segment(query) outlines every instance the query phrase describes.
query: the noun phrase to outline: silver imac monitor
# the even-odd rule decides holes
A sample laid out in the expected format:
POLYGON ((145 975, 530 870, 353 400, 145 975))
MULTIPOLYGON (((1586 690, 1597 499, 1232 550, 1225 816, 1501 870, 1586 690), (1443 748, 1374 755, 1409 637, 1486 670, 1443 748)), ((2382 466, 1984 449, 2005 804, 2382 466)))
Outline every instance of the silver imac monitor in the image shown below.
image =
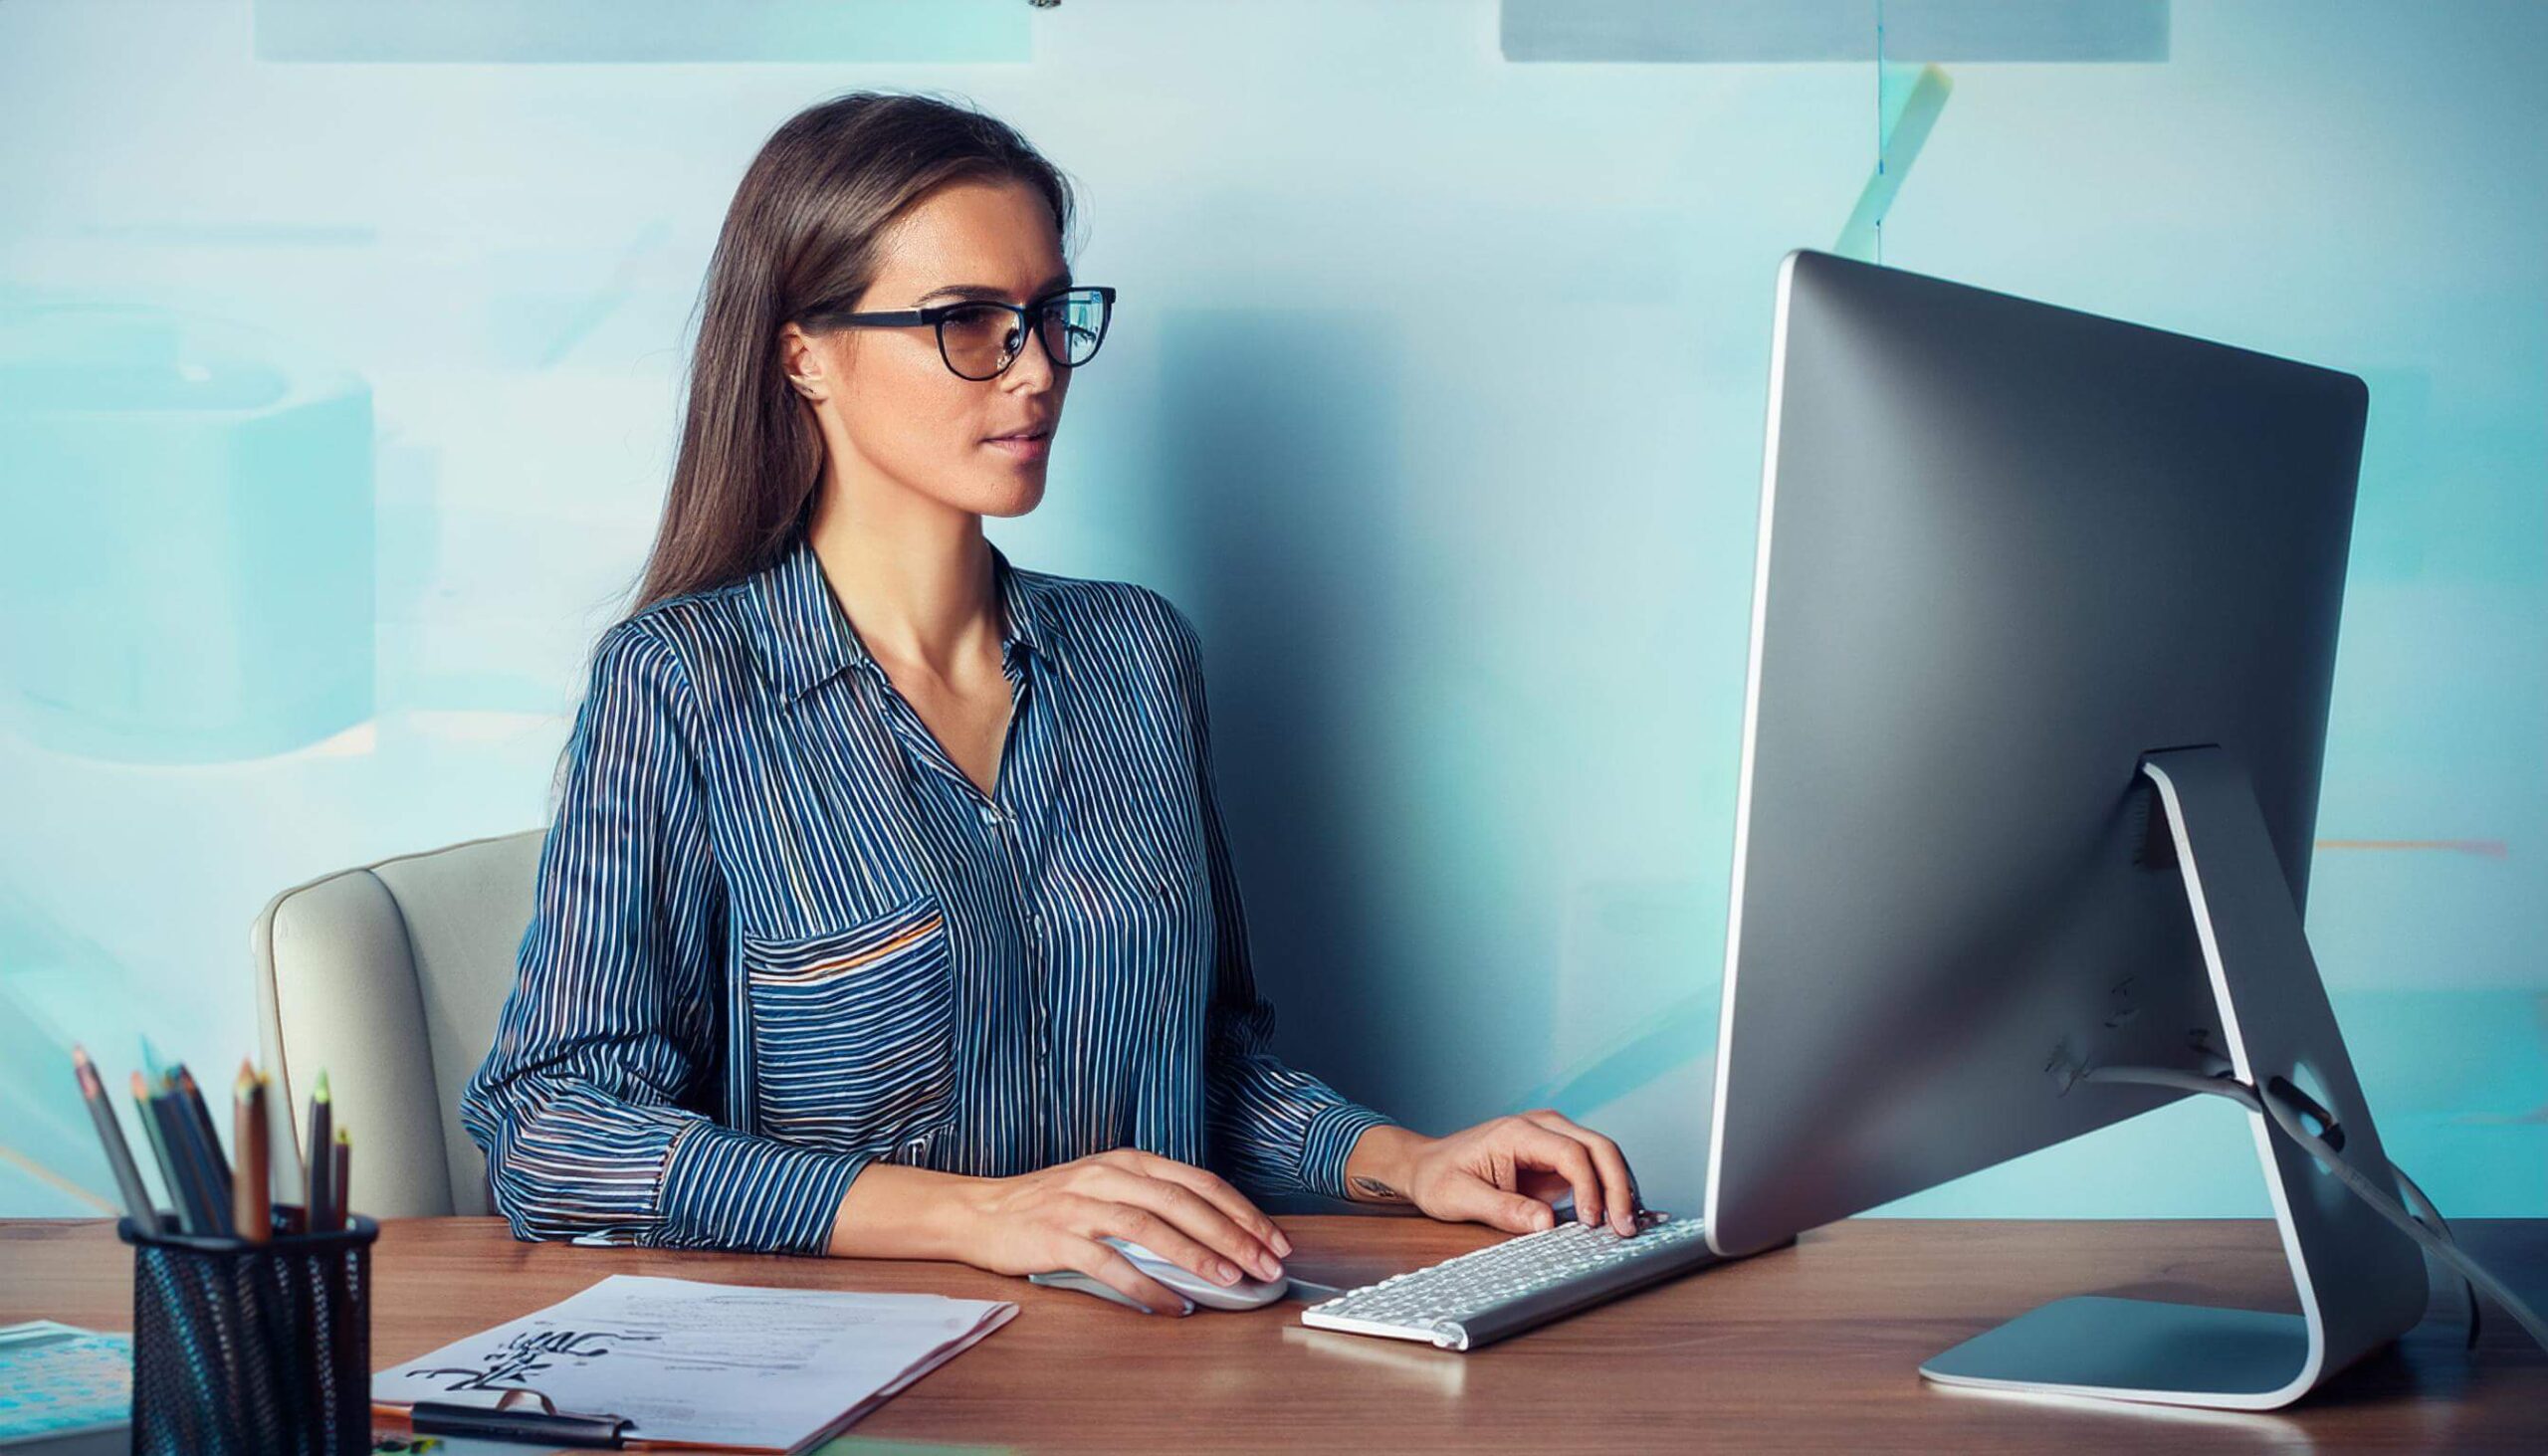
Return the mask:
MULTIPOLYGON (((2392 1176, 2301 932, 2367 393, 2355 375, 1915 274, 1799 250, 1780 266, 1705 1220, 1719 1253, 1755 1253, 1818 1225, 2151 1111, 2185 1092, 2097 1075, 2114 1067, 2235 1077, 2309 1107, 2347 1161, 2385 1183, 2392 1176)), ((2238 1408, 2278 1407, 2415 1324, 2427 1300, 2421 1251, 2254 1111, 2247 1114, 2299 1294, 2299 1316, 2095 1297, 2050 1304, 1936 1357, 1922 1371, 1940 1382, 2238 1408)))

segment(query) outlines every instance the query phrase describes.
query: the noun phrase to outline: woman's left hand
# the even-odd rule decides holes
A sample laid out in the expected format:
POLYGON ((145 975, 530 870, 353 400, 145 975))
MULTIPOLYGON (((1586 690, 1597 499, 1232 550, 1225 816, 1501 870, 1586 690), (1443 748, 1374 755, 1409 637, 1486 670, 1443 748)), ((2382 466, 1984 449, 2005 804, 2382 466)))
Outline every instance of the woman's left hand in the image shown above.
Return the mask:
POLYGON ((1615 1142, 1545 1108, 1497 1119, 1437 1139, 1389 1125, 1375 1126, 1358 1140, 1346 1167, 1348 1185, 1357 1201, 1404 1202, 1439 1220, 1480 1222, 1517 1234, 1549 1229, 1555 1224, 1554 1200, 1572 1191, 1579 1221, 1588 1224, 1605 1220, 1621 1235, 1633 1232, 1638 1205, 1633 1178, 1615 1142))

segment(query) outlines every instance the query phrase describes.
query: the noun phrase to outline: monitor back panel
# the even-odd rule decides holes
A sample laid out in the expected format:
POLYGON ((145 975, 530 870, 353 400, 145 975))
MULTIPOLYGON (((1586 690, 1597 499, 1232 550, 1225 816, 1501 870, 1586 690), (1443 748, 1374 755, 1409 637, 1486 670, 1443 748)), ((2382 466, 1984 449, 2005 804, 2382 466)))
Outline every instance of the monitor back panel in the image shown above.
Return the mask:
POLYGON ((2087 1060, 2187 1063, 2189 1042, 2219 1032, 2182 882, 2171 862, 2148 851, 2153 803, 2136 769, 2145 750, 2218 742, 2245 764, 2295 901, 2304 901, 2367 391, 2353 375, 1904 272, 1799 251, 1782 264, 1708 1201, 1718 1247, 1744 1252, 2162 1105, 2172 1093, 2067 1081, 2087 1060))

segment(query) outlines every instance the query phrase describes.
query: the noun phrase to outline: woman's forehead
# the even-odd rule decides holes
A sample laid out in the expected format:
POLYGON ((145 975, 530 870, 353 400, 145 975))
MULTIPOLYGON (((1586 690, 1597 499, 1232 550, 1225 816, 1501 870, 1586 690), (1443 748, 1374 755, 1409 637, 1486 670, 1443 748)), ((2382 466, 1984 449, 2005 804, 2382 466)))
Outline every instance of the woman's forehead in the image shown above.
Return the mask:
POLYGON ((1062 273, 1063 262, 1056 224, 1049 206, 1038 191, 1020 182, 967 180, 941 187, 914 204, 881 241, 876 287, 882 290, 922 290, 955 285, 976 284, 1024 294, 1062 273))

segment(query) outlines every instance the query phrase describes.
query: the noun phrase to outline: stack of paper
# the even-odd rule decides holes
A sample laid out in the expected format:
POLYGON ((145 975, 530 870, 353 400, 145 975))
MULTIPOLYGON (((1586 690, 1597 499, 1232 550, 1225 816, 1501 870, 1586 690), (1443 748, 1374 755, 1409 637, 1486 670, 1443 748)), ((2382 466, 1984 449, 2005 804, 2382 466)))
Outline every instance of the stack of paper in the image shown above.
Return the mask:
POLYGON ((12 1456, 90 1456, 94 1453, 121 1453, 129 1450, 131 1337, 98 1333, 46 1320, 0 1328, 0 1451, 12 1456))
POLYGON ((829 1438, 895 1393, 1006 1323, 1018 1311, 1014 1303, 908 1294, 873 1294, 729 1285, 625 1274, 608 1277, 561 1302, 374 1374, 371 1395, 381 1413, 402 1416, 416 1400, 494 1406, 513 1390, 536 1390, 559 1412, 625 1417, 628 1437, 794 1452, 829 1438))

